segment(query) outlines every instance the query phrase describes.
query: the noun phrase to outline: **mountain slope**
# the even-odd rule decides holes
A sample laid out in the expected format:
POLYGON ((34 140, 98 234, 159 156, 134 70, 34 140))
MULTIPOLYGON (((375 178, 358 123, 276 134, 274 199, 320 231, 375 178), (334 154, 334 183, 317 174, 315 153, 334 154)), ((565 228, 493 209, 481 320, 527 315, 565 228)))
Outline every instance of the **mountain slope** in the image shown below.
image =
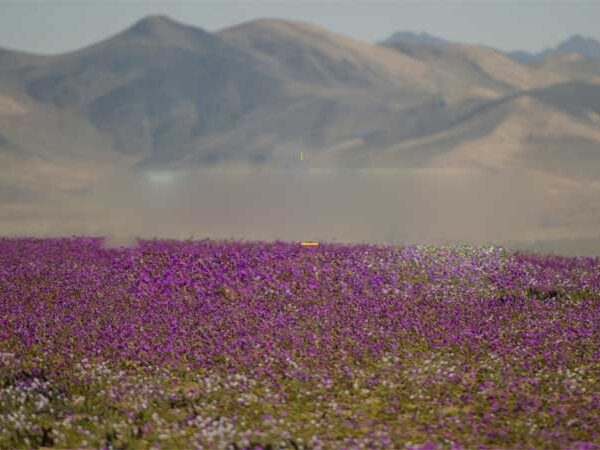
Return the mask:
POLYGON ((421 167, 504 169, 525 168, 552 173, 558 176, 594 179, 600 169, 600 96, 600 86, 581 83, 570 83, 521 93, 484 104, 447 128, 420 138, 403 140, 380 151, 376 164, 394 164, 421 167), (584 102, 579 102, 583 95, 588 99, 584 102))
POLYGON ((546 58, 564 55, 570 55, 577 54, 592 60, 600 60, 600 42, 592 38, 579 35, 574 35, 559 43, 556 47, 546 49, 540 52, 532 52, 518 51, 508 52, 507 55, 516 61, 521 63, 528 64, 539 62, 546 58))
POLYGON ((49 57, 40 55, 12 50, 0 48, 0 73, 9 70, 11 70, 25 66, 29 66, 43 62, 49 57))
POLYGON ((534 90, 526 94, 557 109, 583 119, 600 114, 600 83, 567 82, 546 88, 534 90))
POLYGON ((277 91, 279 82, 244 53, 232 47, 218 37, 195 28, 182 25, 164 17, 151 17, 141 21, 129 29, 99 44, 71 53, 54 57, 13 71, 12 77, 22 79, 22 90, 35 101, 86 117, 92 124, 111 138, 113 147, 123 153, 136 154, 159 159, 171 159, 189 150, 190 143, 199 135, 212 133, 231 126, 243 114, 257 105, 267 103, 277 91))
POLYGON ((390 39, 386 40, 382 45, 419 60, 444 76, 438 77, 438 85, 441 92, 446 93, 455 93, 454 96, 468 95, 498 97, 519 90, 550 85, 563 80, 560 76, 531 67, 524 66, 511 60, 500 52, 493 49, 481 46, 447 43, 440 45, 423 44, 419 42, 394 40, 390 39))
POLYGON ((389 46, 400 45, 421 45, 433 47, 443 47, 449 44, 448 41, 424 32, 419 33, 407 31, 399 31, 390 36, 380 43, 383 45, 389 46))
POLYGON ((533 97, 521 96, 502 105, 505 115, 504 119, 498 122, 491 132, 478 139, 466 140, 451 150, 430 161, 431 166, 448 167, 479 167, 497 169, 507 169, 517 167, 552 173, 559 176, 577 178, 594 178, 600 169, 600 153, 598 145, 600 141, 599 121, 586 123, 580 122, 570 115, 548 106, 533 97))
POLYGON ((555 74, 566 80, 579 81, 592 81, 600 79, 600 59, 593 59, 587 58, 580 54, 562 54, 560 55, 551 55, 531 64, 533 66, 539 70, 546 72, 555 74))
POLYGON ((433 87, 430 79, 431 69, 412 57, 396 54, 392 51, 334 33, 310 24, 276 19, 260 19, 220 31, 218 35, 232 44, 248 50, 269 64, 274 71, 291 80, 312 84, 362 87, 393 88, 397 93, 428 91, 433 87))

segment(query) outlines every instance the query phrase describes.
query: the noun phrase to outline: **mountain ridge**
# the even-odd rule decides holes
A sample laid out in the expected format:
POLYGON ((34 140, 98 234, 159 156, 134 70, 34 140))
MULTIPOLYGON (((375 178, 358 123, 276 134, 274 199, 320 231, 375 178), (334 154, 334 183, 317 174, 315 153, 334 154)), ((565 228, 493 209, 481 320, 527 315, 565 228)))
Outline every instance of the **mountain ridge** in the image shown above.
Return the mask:
MULTIPOLYGON (((533 137, 539 134, 540 124, 523 110, 556 119, 558 137, 563 126, 565 142, 582 143, 589 162, 599 157, 578 136, 596 137, 587 131, 600 109, 600 99, 593 81, 600 70, 586 59, 577 65, 548 59, 546 64, 520 64, 498 50, 476 45, 458 44, 424 33, 398 32, 379 46, 334 33, 316 25, 280 19, 259 19, 212 32, 159 15, 143 18, 122 31, 99 42, 65 54, 44 57, 0 49, 0 121, 0 135, 25 154, 91 155, 95 152, 124 163, 144 166, 179 165, 219 166, 232 163, 265 166, 294 166, 301 150, 313 164, 356 167, 377 164, 400 167, 426 166, 435 152, 452 154, 472 141, 489 139, 499 148, 518 148, 514 155, 536 154, 540 158, 543 138, 524 139, 529 126, 533 137), (502 140, 492 131, 505 122, 513 124, 502 140), (520 98, 536 98, 535 107, 526 103, 520 98), (15 132, 25 126, 29 133, 15 132)), ((582 38, 572 41, 572 45, 594 45, 582 38)), ((481 152, 481 168, 493 153, 481 152)), ((559 174, 559 165, 547 166, 559 174)), ((464 162, 473 158, 449 158, 464 162)))
POLYGON ((409 31, 398 31, 379 43, 383 45, 406 44, 410 44, 434 46, 444 46, 451 43, 447 40, 436 36, 423 31, 419 32, 409 31))
POLYGON ((519 50, 508 52, 506 54, 516 61, 521 63, 528 64, 540 62, 546 58, 562 55, 579 54, 586 58, 594 60, 600 60, 600 41, 590 37, 585 37, 578 34, 574 34, 557 44, 556 46, 542 50, 538 52, 530 52, 519 50))

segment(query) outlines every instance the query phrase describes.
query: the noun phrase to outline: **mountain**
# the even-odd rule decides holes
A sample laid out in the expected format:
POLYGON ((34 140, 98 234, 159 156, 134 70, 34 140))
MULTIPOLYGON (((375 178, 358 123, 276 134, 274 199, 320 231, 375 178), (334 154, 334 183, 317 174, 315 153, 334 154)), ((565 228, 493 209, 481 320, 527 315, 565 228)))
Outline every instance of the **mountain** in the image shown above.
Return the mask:
POLYGON ((12 72, 22 83, 22 89, 31 99, 42 104, 85 117, 92 125, 111 139, 111 146, 119 152, 162 160, 173 159, 189 150, 194 139, 201 135, 209 135, 232 126, 246 112, 269 101, 277 94, 280 82, 246 54, 231 46, 217 36, 161 16, 146 18, 123 32, 103 42, 84 49, 19 68, 12 72))
POLYGON ((600 42, 592 38, 579 35, 574 35, 559 43, 556 47, 547 49, 537 53, 533 52, 519 51, 508 52, 507 55, 518 62, 526 64, 535 63, 549 57, 554 57, 562 55, 568 55, 577 54, 592 60, 600 60, 600 42))
POLYGON ((434 47, 444 47, 450 43, 446 40, 424 32, 419 33, 408 31, 399 31, 382 41, 381 44, 388 46, 401 45, 420 45, 434 47))
POLYGON ((316 85, 331 87, 339 87, 393 89, 396 95, 400 91, 416 93, 431 90, 432 84, 428 76, 431 70, 419 61, 409 56, 395 54, 388 49, 379 47, 332 32, 310 24, 285 20, 269 19, 260 19, 220 31, 218 35, 230 43, 246 50, 268 65, 273 71, 289 80, 316 85))
POLYGON ((45 56, 12 50, 0 48, 0 72, 3 72, 25 66, 28 66, 41 63, 48 58, 45 56))
POLYGON ((6 89, 0 88, 0 116, 18 116, 22 115, 26 113, 26 107, 21 100, 16 98, 6 89))
POLYGON ((593 81, 600 76, 600 42, 592 38, 575 35, 560 43, 556 47, 537 52, 529 52, 520 50, 504 52, 486 46, 461 44, 444 40, 425 33, 399 32, 382 41, 380 45, 395 49, 420 60, 428 59, 428 64, 437 65, 449 74, 461 79, 466 83, 478 83, 482 81, 480 74, 484 73, 488 80, 501 78, 504 87, 511 86, 521 89, 571 80, 576 81, 593 81), (483 65, 473 53, 476 53, 488 63, 483 65))
POLYGON ((518 168, 551 173, 555 175, 577 179, 593 179, 600 169, 600 85, 574 82, 526 91, 482 104, 448 126, 416 138, 390 141, 378 153, 378 160, 368 163, 389 166, 400 163, 405 167, 469 168, 474 169, 501 170, 518 168))
MULTIPOLYGON (((532 65, 537 64, 541 66, 546 60, 555 60, 562 61, 580 59, 595 61, 600 61, 600 42, 595 39, 576 34, 566 39, 553 48, 549 48, 538 52, 531 52, 520 50, 505 52, 498 51, 519 64, 532 65)), ((465 45, 448 41, 424 32, 420 33, 405 31, 400 31, 381 41, 381 45, 398 49, 406 53, 413 55, 427 51, 443 55, 445 50, 465 45)), ((476 45, 471 47, 482 49, 486 47, 476 45)), ((566 69, 562 68, 558 70, 564 73, 566 69)), ((547 65, 544 70, 551 72, 547 65)), ((488 47, 487 51, 496 51, 488 47)))
POLYGON ((531 64, 540 61, 544 57, 538 53, 534 53, 521 50, 512 51, 506 52, 507 57, 511 58, 513 60, 518 63, 523 64, 531 64))
POLYGON ((349 130, 363 129, 387 110, 413 106, 433 96, 428 67, 411 58, 305 24, 273 20, 257 21, 214 34, 179 23, 163 16, 152 16, 142 20, 126 30, 102 42, 70 53, 37 59, 16 64, 11 63, 1 70, 0 83, 18 85, 20 93, 43 110, 55 109, 65 117, 83 119, 104 137, 110 150, 136 158, 145 165, 191 160, 203 164, 215 164, 235 160, 256 163, 298 158, 296 154, 285 155, 280 149, 292 144, 316 147, 344 139, 349 130))
MULTIPOLYGON (((600 137, 598 118, 582 121, 576 117, 559 109, 549 107, 535 95, 521 95, 484 112, 481 116, 474 117, 461 125, 460 132, 466 134, 458 145, 445 147, 426 164, 435 167, 467 167, 503 170, 517 167, 574 179, 593 179, 600 169, 600 158, 598 154, 598 144, 600 137), (487 127, 488 131, 477 136, 476 134, 487 127)), ((447 142, 438 139, 437 145, 444 146, 447 142)), ((450 131, 457 132, 459 128, 450 131)))
POLYGON ((548 56, 538 61, 531 63, 530 66, 542 71, 555 74, 560 77, 566 80, 581 81, 587 81, 594 82, 594 80, 600 79, 600 59, 596 60, 590 59, 578 54, 566 54, 558 55, 548 56))
POLYGON ((558 54, 571 54, 575 53, 591 59, 600 59, 600 42, 592 38, 589 38, 578 35, 574 35, 560 44, 554 49, 553 53, 558 54))
POLYGON ((547 59, 542 63, 523 65, 488 47, 452 43, 426 34, 398 33, 377 46, 304 23, 277 19, 255 20, 212 33, 162 16, 150 16, 102 42, 63 54, 47 56, 0 49, 0 157, 14 165, 36 160, 35 167, 48 172, 47 164, 93 163, 128 167, 172 167, 244 165, 275 167, 294 167, 301 151, 312 166, 360 166, 425 167, 446 162, 471 167, 508 167, 527 162, 533 168, 537 162, 554 173, 573 174, 569 164, 549 164, 540 148, 553 146, 541 137, 547 135, 587 155, 588 168, 594 167, 596 133, 592 132, 597 115, 597 69, 589 57, 575 65, 547 59), (469 150, 474 143, 496 155, 469 150), (538 118, 548 118, 551 128, 538 118))
POLYGON ((201 152, 189 156, 193 161, 202 161, 235 160, 242 147, 252 156, 251 161, 269 162, 279 164, 295 163, 301 150, 313 161, 323 161, 330 150, 371 131, 376 124, 398 113, 428 102, 437 97, 436 76, 435 71, 418 60, 391 50, 346 37, 309 24, 277 19, 261 19, 222 30, 217 35, 232 45, 242 49, 266 67, 268 71, 284 81, 286 97, 275 109, 247 116, 236 128, 207 143, 201 152))
POLYGON ((549 85, 563 81, 563 77, 552 72, 541 70, 535 67, 522 65, 512 60, 502 53, 494 49, 477 45, 457 44, 447 42, 443 45, 426 45, 410 42, 391 42, 387 40, 381 45, 418 60, 432 69, 437 75, 437 86, 441 94, 448 98, 461 98, 470 97, 497 98, 520 90, 549 85))

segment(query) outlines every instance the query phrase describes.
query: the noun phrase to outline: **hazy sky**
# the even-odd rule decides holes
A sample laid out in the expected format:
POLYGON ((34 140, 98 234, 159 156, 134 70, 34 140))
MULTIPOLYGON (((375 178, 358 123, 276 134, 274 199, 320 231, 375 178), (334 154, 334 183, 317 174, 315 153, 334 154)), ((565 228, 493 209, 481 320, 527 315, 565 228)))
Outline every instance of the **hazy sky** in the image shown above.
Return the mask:
POLYGON ((142 17, 151 14, 166 14, 181 21, 204 28, 210 31, 259 17, 277 17, 306 21, 322 25, 329 29, 369 41, 377 41, 399 30, 424 31, 452 40, 484 44, 503 49, 520 49, 535 50, 554 45, 571 34, 578 33, 600 39, 600 0, 585 1, 571 0, 556 1, 538 0, 493 1, 489 0, 425 0, 417 1, 395 0, 283 0, 275 1, 237 0, 140 1, 110 0, 73 0, 69 1, 41 0, 0 0, 0 46, 44 53, 55 53, 78 48, 97 41, 123 29, 142 17))

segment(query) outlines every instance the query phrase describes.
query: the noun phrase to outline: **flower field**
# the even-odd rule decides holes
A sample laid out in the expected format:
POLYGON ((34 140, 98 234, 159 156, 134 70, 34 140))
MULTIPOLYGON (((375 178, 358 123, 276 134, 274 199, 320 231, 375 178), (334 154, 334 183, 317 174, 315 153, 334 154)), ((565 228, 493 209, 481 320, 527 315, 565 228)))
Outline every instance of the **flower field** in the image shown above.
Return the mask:
POLYGON ((600 259, 513 254, 499 248, 443 247, 394 247, 326 244, 311 248, 292 243, 142 241, 134 249, 108 249, 96 238, 0 239, 0 448, 316 449, 524 449, 529 448, 600 449, 600 259))

